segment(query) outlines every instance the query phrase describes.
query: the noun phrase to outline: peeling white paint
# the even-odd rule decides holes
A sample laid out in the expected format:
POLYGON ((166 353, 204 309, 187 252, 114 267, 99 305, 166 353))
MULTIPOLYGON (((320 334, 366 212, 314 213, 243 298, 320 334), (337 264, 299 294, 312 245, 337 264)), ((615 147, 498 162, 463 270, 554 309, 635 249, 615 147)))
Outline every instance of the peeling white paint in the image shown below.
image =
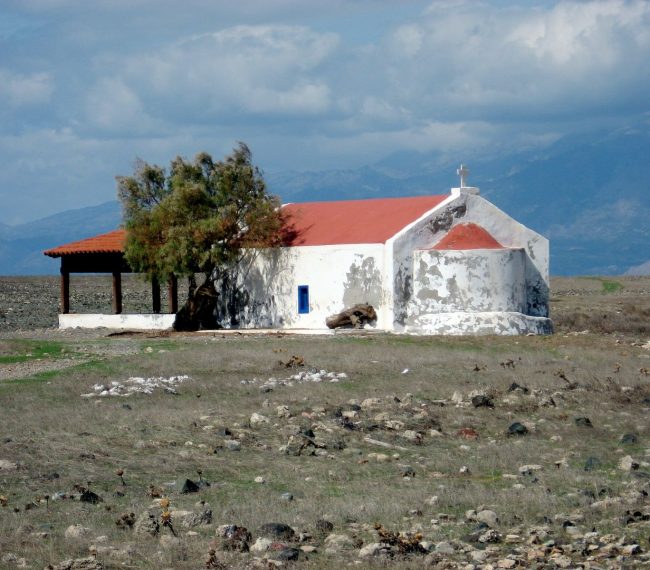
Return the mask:
POLYGON ((261 251, 246 275, 240 273, 239 286, 246 293, 241 296, 241 304, 236 307, 235 325, 231 314, 225 315, 220 324, 225 327, 260 328, 321 329, 325 327, 325 318, 359 302, 371 304, 380 314, 386 312, 386 300, 382 281, 384 244, 353 244, 330 246, 302 246, 275 250, 261 251), (302 314, 298 312, 298 286, 309 286, 309 312, 302 314))
POLYGON ((549 318, 535 317, 514 312, 481 312, 477 313, 463 312, 454 312, 452 313, 430 313, 422 315, 414 320, 414 324, 405 326, 402 332, 414 334, 463 335, 521 335, 528 334, 543 335, 552 333, 552 323, 549 318))

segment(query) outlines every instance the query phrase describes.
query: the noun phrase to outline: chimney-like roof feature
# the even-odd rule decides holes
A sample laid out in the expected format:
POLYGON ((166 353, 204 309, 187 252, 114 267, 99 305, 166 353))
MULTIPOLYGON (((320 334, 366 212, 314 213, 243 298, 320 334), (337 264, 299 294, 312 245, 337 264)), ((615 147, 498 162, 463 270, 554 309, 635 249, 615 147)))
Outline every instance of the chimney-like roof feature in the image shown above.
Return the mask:
POLYGON ((503 247, 491 234, 479 225, 472 223, 456 224, 432 249, 439 250, 460 250, 483 249, 502 249, 503 247))

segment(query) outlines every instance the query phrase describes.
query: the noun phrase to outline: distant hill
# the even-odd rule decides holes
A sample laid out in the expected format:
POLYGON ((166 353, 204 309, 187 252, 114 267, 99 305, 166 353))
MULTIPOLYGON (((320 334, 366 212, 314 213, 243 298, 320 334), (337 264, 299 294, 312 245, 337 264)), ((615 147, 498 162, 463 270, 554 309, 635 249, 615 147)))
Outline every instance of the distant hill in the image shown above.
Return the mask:
MULTIPOLYGON (((548 237, 551 242, 551 273, 555 275, 622 274, 634 266, 640 266, 650 259, 650 170, 645 167, 650 151, 650 127, 633 128, 564 138, 544 149, 483 158, 474 158, 470 163, 469 183, 480 187, 482 195, 519 221, 548 237)), ((445 193, 456 183, 455 170, 458 164, 445 161, 437 154, 399 153, 373 165, 356 170, 301 173, 285 173, 269 176, 269 187, 286 201, 318 200, 445 193)))
POLYGON ((68 242, 116 229, 121 222, 121 210, 118 202, 114 201, 95 206, 70 210, 35 221, 19 225, 0 228, 0 275, 27 275, 54 274, 59 272, 60 261, 42 255, 44 250, 68 242))
MULTIPOLYGON (((650 126, 643 125, 639 127, 564 138, 541 150, 531 150, 488 157, 461 157, 470 167, 469 183, 480 187, 481 194, 519 221, 548 237, 551 242, 551 274, 556 275, 608 275, 632 272, 650 274, 650 171, 647 167, 647 158, 650 154, 650 126)), ((266 178, 270 191, 281 196, 283 202, 293 202, 445 193, 458 182, 455 173, 459 160, 453 163, 437 153, 399 152, 371 165, 357 169, 316 172, 291 172, 267 173, 266 178)), ((118 202, 109 202, 98 206, 65 212, 19 226, 0 225, 0 275, 58 273, 58 262, 41 255, 43 250, 70 241, 115 229, 120 224, 120 208, 118 202)))

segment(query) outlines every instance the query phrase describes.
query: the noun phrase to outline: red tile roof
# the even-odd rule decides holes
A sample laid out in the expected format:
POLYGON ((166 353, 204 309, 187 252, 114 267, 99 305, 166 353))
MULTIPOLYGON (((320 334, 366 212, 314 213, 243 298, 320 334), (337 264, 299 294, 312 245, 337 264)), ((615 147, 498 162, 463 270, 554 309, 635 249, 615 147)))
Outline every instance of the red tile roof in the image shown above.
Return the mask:
POLYGON ((121 229, 65 244, 52 249, 46 250, 43 254, 53 257, 60 257, 64 255, 99 253, 120 253, 124 251, 124 246, 126 239, 126 230, 121 229))
POLYGON ((492 235, 483 228, 473 223, 457 224, 432 248, 436 250, 458 250, 481 249, 499 249, 503 247, 492 235))
MULTIPOLYGON (((303 246, 367 243, 384 243, 407 225, 420 217, 446 199, 447 195, 415 197, 296 203, 288 204, 282 208, 291 227, 291 235, 295 235, 288 245, 303 246)), ((120 229, 107 233, 62 245, 43 252, 50 257, 59 257, 66 255, 97 253, 123 253, 127 230, 120 229)))
POLYGON ((283 212, 287 214, 297 233, 290 245, 301 246, 370 243, 384 243, 407 225, 420 217, 446 199, 448 195, 354 200, 323 202, 293 203, 283 206, 283 212))

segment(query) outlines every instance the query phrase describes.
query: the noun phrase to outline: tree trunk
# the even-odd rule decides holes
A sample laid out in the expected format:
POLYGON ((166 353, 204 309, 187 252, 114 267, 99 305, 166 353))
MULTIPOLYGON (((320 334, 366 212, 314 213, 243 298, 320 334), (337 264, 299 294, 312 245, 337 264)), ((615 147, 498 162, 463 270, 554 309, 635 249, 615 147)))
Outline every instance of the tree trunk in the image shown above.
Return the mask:
POLYGON ((337 314, 331 316, 326 319, 326 324, 328 328, 333 329, 342 327, 351 328, 362 328, 367 323, 374 323, 377 319, 377 315, 373 307, 367 304, 358 304, 337 314))
POLYGON ((204 283, 197 288, 195 278, 190 278, 188 298, 185 303, 176 314, 175 321, 173 327, 175 331, 196 331, 202 329, 213 329, 217 328, 215 312, 218 296, 213 283, 209 277, 206 277, 204 283))

